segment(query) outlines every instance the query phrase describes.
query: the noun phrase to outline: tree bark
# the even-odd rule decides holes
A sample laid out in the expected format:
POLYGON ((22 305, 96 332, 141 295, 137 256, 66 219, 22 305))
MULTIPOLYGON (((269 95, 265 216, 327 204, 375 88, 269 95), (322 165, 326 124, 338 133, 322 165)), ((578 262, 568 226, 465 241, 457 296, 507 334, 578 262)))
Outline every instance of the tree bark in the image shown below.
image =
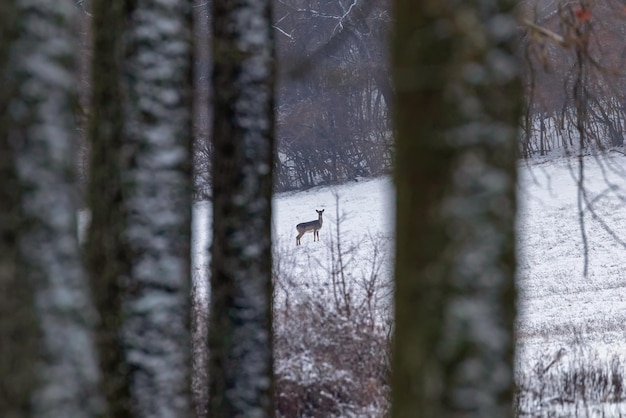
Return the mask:
POLYGON ((4 300, 0 302, 0 407, 3 417, 26 417, 97 416, 101 406, 97 385, 99 377, 93 335, 95 316, 79 254, 76 226, 77 203, 75 169, 76 130, 72 113, 75 100, 77 46, 75 34, 71 30, 76 6, 70 0, 41 1, 11 1, 2 5, 0 15, 2 31, 0 53, 0 111, 2 115, 0 125, 0 246, 0 294, 4 300))
POLYGON ((133 401, 131 397, 129 380, 130 368, 124 353, 121 329, 124 319, 122 312, 124 285, 130 278, 132 262, 130 250, 125 238, 126 216, 123 204, 126 193, 122 177, 124 141, 125 113, 122 104, 124 99, 121 77, 123 51, 122 36, 126 19, 127 2, 123 0, 94 0, 92 4, 92 15, 93 56, 91 67, 91 97, 89 127, 89 179, 87 189, 87 203, 91 213, 85 249, 86 264, 99 317, 97 340, 102 376, 102 391, 106 398, 108 407, 103 417, 118 418, 129 418, 133 416, 131 408, 133 401))
POLYGON ((396 240, 396 314, 392 385, 392 417, 512 417, 515 284, 516 151, 521 98, 520 67, 515 56, 516 23, 512 13, 515 2, 506 0, 472 1, 466 2, 395 0, 395 10, 397 19, 393 50, 397 139, 395 182, 397 187, 396 240))
POLYGON ((87 250, 87 258, 101 320, 98 337, 104 381, 103 387, 108 399, 110 417, 185 417, 191 415, 190 388, 191 341, 189 329, 191 192, 191 56, 191 1, 107 1, 95 0, 93 6, 94 57, 92 71, 92 103, 90 127, 91 151, 88 199, 92 214, 87 250))
POLYGON ((37 348, 40 340, 39 325, 35 311, 33 283, 22 280, 22 264, 18 241, 22 224, 21 203, 21 186, 17 173, 13 148, 9 136, 15 127, 9 112, 11 101, 17 93, 8 73, 10 68, 10 53, 19 35, 17 21, 18 11, 14 0, 0 3, 0 188, 0 337, 4 343, 0 345, 0 409, 8 418, 29 417, 31 411, 30 404, 31 398, 38 385, 36 372, 37 348))
POLYGON ((211 303, 209 337, 210 367, 210 390, 209 413, 211 417, 256 417, 273 416, 273 382, 271 307, 271 205, 274 152, 273 96, 274 82, 274 48, 271 25, 270 1, 245 1, 213 0, 213 89, 214 93, 212 141, 214 145, 213 178, 213 231, 211 273, 211 303))
POLYGON ((167 1, 138 0, 129 16, 127 34, 125 77, 128 94, 125 136, 125 147, 130 155, 123 159, 129 163, 122 173, 128 193, 124 203, 128 222, 125 233, 132 256, 129 288, 125 290, 123 309, 124 314, 123 337, 127 360, 130 368, 130 387, 135 417, 191 417, 191 367, 190 305, 191 177, 191 143, 192 42, 191 0, 167 1))

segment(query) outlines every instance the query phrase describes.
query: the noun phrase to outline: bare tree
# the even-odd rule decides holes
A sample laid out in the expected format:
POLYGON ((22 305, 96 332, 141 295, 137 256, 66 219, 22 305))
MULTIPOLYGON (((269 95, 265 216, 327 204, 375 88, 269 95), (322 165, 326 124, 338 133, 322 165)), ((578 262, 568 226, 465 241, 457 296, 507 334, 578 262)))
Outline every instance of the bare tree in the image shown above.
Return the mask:
POLYGON ((527 106, 524 125, 525 133, 522 143, 522 156, 530 157, 536 154, 543 155, 552 149, 561 149, 566 152, 574 151, 578 148, 602 150, 623 145, 625 112, 623 88, 626 74, 622 70, 626 57, 623 46, 624 26, 623 5, 615 1, 583 1, 560 0, 550 2, 522 1, 520 21, 525 29, 521 38, 524 55, 527 106))
POLYGON ((527 106, 524 121, 524 133, 522 143, 522 155, 528 158, 537 153, 543 155, 550 150, 559 149, 564 153, 576 155, 577 161, 575 176, 578 186, 577 206, 584 257, 583 274, 588 275, 589 253, 586 213, 590 212, 592 221, 597 222, 620 245, 625 246, 623 241, 604 219, 598 216, 585 188, 585 153, 611 150, 622 152, 614 148, 623 147, 626 115, 624 89, 626 74, 622 69, 626 59, 623 43, 624 29, 623 5, 615 0, 606 2, 561 0, 542 3, 528 0, 524 2, 522 21, 526 29, 522 41, 525 53, 527 106))
POLYGON ((279 157, 277 164, 276 186, 279 190, 340 182, 360 176, 379 175, 389 168, 391 159, 391 139, 388 112, 391 95, 389 70, 386 58, 387 34, 390 23, 388 1, 315 1, 285 0, 276 2, 276 18, 277 42, 282 71, 279 73, 277 126, 279 157))

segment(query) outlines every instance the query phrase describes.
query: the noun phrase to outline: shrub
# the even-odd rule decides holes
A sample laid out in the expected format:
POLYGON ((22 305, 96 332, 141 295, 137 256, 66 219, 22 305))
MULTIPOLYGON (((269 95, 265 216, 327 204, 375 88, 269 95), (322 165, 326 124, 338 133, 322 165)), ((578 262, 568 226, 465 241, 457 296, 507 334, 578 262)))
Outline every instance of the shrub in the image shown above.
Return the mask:
POLYGON ((275 311, 275 362, 277 415, 286 418, 294 417, 371 416, 384 416, 388 405, 389 343, 387 334, 382 327, 373 325, 366 316, 353 312, 351 319, 338 313, 334 308, 310 301, 275 311))

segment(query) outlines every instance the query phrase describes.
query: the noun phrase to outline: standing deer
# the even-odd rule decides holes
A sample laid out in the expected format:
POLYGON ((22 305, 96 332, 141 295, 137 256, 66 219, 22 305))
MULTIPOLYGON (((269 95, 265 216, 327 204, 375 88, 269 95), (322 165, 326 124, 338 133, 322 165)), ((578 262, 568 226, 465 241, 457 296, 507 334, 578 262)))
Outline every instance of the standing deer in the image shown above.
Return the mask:
POLYGON ((318 219, 313 221, 305 222, 297 224, 296 227, 298 234, 296 238, 296 245, 301 245, 300 238, 307 232, 312 231, 314 235, 314 242, 319 240, 319 229, 321 229, 323 222, 322 216, 324 209, 320 210, 322 211, 316 210, 318 214, 318 219))

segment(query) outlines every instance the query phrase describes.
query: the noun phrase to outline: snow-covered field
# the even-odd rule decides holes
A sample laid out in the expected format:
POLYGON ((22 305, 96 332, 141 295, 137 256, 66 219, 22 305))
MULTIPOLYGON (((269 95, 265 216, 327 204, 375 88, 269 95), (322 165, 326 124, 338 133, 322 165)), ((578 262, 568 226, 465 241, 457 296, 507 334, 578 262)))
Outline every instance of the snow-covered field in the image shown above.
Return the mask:
POLYGON ((576 160, 565 158, 522 166, 520 173, 520 197, 521 210, 518 223, 519 237, 519 319, 520 355, 532 357, 532 352, 567 348, 578 342, 590 345, 601 353, 626 353, 626 158, 618 153, 600 157, 588 157, 584 159, 584 183, 587 203, 583 202, 584 215, 582 224, 578 208, 578 186, 579 167, 576 160), (585 251, 582 225, 587 241, 588 274, 584 277, 585 251))
POLYGON ((626 159, 622 154, 611 153, 603 156, 588 156, 583 159, 584 196, 579 194, 580 165, 575 158, 558 158, 532 162, 521 166, 520 175, 518 232, 519 264, 517 283, 519 288, 517 364, 518 380, 526 397, 520 409, 528 411, 528 416, 582 417, 626 417, 623 378, 626 374, 626 193, 626 159))
MULTIPOLYGON (((519 298, 517 362, 520 370, 529 369, 560 351, 560 364, 566 364, 582 351, 605 363, 615 356, 621 357, 623 367, 626 347, 626 158, 618 152, 599 157, 589 156, 584 158, 584 186, 586 202, 581 203, 584 210, 582 222, 578 208, 578 184, 579 167, 576 159, 559 157, 522 163, 520 167, 518 236, 519 260, 518 278, 519 298), (588 262, 588 273, 584 275, 584 264, 588 262)), ((381 277, 390 279, 393 235, 393 185, 389 177, 359 181, 336 187, 317 188, 302 192, 279 194, 274 200, 274 215, 275 261, 280 269, 295 279, 303 295, 330 286, 333 264, 337 262, 337 227, 345 264, 349 264, 354 290, 359 291, 358 280, 376 270, 381 277), (324 225, 320 233, 321 242, 314 242, 310 232, 302 238, 302 246, 295 247, 296 223, 317 219, 315 209, 324 209, 324 225)), ((207 270, 206 248, 208 231, 205 203, 196 206, 195 249, 195 269, 199 273, 207 270)))
MULTIPOLYGON (((313 297, 331 286, 333 258, 337 259, 337 244, 339 240, 343 264, 354 281, 349 283, 357 294, 360 280, 374 271, 378 272, 381 281, 391 279, 391 263, 393 235, 393 183, 386 177, 357 181, 334 187, 319 187, 307 191, 282 193, 275 196, 273 208, 274 260, 276 268, 289 277, 300 290, 303 297, 313 297), (314 242, 312 233, 307 233, 302 237, 300 246, 296 246, 296 224, 317 219, 316 210, 324 209, 320 241, 314 242)), ((195 206, 194 247, 194 269, 201 280, 205 280, 208 261, 206 256, 208 241, 208 222, 206 214, 211 210, 205 202, 195 206)))

